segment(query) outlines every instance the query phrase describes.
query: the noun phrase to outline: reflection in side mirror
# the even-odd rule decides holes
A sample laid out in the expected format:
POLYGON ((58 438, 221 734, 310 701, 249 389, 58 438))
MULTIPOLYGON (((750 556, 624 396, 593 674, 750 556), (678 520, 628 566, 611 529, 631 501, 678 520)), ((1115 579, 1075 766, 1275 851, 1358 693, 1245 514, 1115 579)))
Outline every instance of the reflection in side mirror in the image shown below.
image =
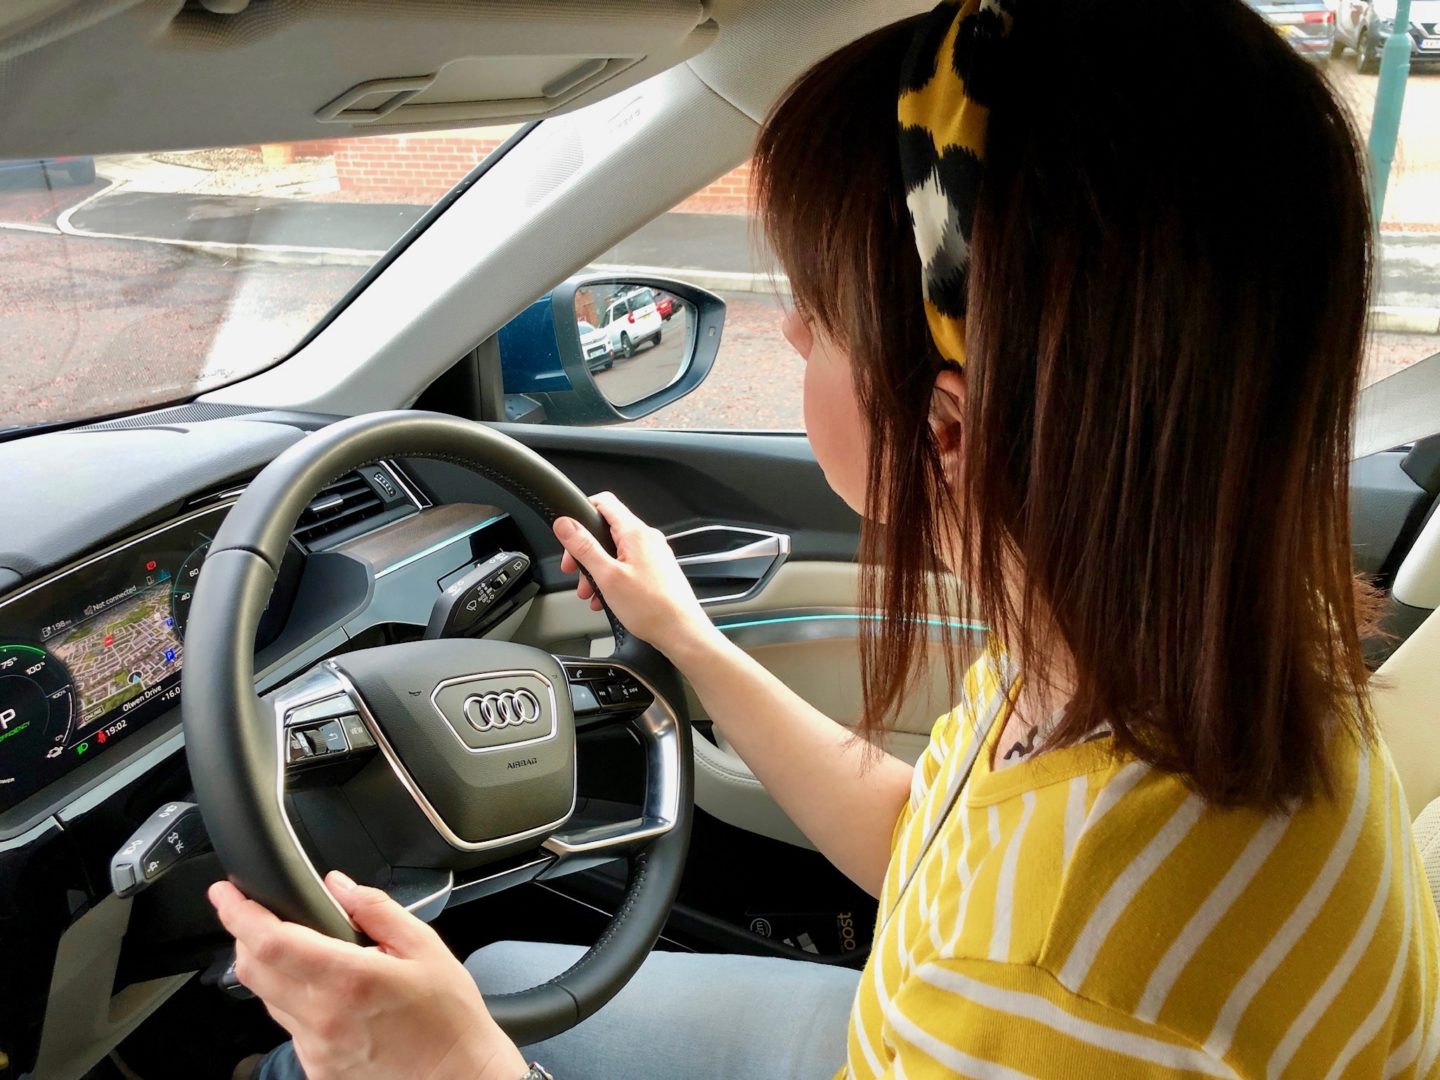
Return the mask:
POLYGON ((582 355, 598 389, 612 406, 631 406, 653 397, 682 378, 692 358, 696 306, 668 293, 627 282, 607 282, 575 289, 574 308, 582 355))
POLYGON ((508 418, 571 425, 613 424, 646 416, 692 392, 708 374, 717 353, 726 309, 722 299, 696 286, 661 278, 616 278, 592 273, 573 277, 517 315, 497 334, 508 418))

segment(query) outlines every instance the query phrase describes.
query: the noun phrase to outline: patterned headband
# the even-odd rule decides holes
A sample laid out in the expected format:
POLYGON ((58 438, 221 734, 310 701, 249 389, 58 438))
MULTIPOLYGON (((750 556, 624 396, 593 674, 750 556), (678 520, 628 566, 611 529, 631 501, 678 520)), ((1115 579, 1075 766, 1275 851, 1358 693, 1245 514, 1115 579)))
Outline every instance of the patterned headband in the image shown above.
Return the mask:
POLYGON ((996 47, 1009 33, 1015 0, 946 0, 921 21, 902 67, 898 108, 900 160, 917 247, 922 261, 926 313, 932 336, 945 359, 964 366, 964 325, 970 238, 982 169, 989 112, 1001 50, 996 47))

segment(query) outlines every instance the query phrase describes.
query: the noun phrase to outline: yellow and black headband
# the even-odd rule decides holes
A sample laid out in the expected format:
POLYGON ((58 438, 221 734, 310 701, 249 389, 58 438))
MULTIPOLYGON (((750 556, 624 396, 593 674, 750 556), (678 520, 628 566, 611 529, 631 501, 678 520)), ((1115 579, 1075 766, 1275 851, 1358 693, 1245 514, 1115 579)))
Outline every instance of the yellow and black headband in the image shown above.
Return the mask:
POLYGON ((898 108, 900 156, 908 206, 922 263, 925 305, 931 333, 943 357, 964 366, 964 325, 970 237, 980 180, 996 67, 1004 53, 998 46, 1009 34, 1014 0, 946 0, 921 21, 902 67, 898 108))

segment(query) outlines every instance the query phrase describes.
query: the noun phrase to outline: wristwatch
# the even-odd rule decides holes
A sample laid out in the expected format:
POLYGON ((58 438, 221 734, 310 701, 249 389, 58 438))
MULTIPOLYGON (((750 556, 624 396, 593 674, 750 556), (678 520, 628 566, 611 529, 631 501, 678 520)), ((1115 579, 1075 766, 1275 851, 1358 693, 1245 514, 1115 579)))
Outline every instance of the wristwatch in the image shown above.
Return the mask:
POLYGON ((518 1080, 554 1080, 550 1073, 535 1061, 529 1064, 528 1071, 518 1080))

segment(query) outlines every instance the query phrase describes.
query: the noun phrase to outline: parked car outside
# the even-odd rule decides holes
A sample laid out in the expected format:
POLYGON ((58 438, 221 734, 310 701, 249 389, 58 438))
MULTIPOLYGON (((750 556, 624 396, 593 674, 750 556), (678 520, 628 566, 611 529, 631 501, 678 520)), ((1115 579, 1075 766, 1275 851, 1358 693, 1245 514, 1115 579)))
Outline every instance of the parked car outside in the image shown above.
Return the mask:
POLYGON ((579 319, 578 324, 582 351, 589 369, 592 373, 608 370, 613 366, 614 354, 609 344, 607 332, 596 328, 586 321, 579 319))
POLYGON ((87 156, 64 156, 51 158, 10 160, 0 161, 0 174, 38 172, 48 177, 56 173, 63 173, 70 184, 78 186, 86 185, 94 182, 96 175, 94 157, 87 156))
POLYGON ((655 294, 650 288, 640 288, 616 296, 607 307, 600 326, 607 332, 609 346, 613 354, 627 359, 634 356, 642 342, 649 341, 656 346, 661 343, 663 328, 663 320, 657 308, 655 294))
POLYGON ((1297 53, 1310 59, 1319 61, 1330 55, 1334 46, 1335 14, 1330 5, 1335 0, 1247 0, 1248 4, 1266 19, 1297 53))
POLYGON ((675 307, 674 298, 667 293, 661 292, 656 295, 656 307, 663 320, 668 322, 674 313, 675 307))
MULTIPOLYGON (((1363 73, 1376 73, 1379 69, 1382 50, 1395 28, 1397 9, 1396 0, 1336 0, 1334 42, 1330 55, 1339 58, 1346 48, 1353 49, 1357 70, 1363 73)), ((1412 67, 1440 65, 1440 0, 1412 0, 1408 33, 1410 41, 1412 67)))

